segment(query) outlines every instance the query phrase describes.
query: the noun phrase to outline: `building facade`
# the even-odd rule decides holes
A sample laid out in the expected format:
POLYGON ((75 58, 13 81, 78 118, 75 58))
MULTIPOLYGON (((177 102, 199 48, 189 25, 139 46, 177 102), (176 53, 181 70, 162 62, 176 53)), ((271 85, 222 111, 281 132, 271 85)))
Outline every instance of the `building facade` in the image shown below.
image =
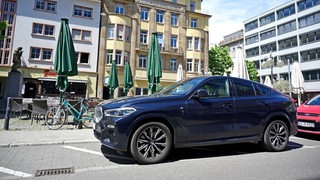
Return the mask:
POLYGON ((243 29, 237 31, 227 35, 223 37, 223 39, 220 43, 219 41, 219 46, 223 47, 226 46, 228 47, 229 54, 232 59, 235 59, 236 53, 236 48, 239 47, 243 48, 243 29))
POLYGON ((24 82, 23 87, 23 97, 54 96, 59 93, 55 87, 55 83, 57 75, 53 69, 53 63, 60 27, 60 18, 65 18, 69 19, 69 25, 78 59, 78 67, 79 75, 68 78, 70 83, 69 91, 75 93, 75 96, 90 97, 96 97, 98 47, 99 43, 100 13, 101 1, 97 0, 86 1, 82 0, 20 0, 0 0, 1 12, 0 10, 1 21, 6 21, 8 26, 4 33, 6 38, 0 42, 0 96, 5 96, 5 89, 7 77, 12 65, 12 57, 15 49, 19 47, 23 48, 22 60, 21 67, 17 69, 22 73, 24 82))
POLYGON ((305 92, 304 99, 307 99, 308 97, 320 92, 320 0, 292 0, 286 3, 267 11, 260 15, 247 20, 244 23, 244 47, 247 59, 254 61, 260 77, 260 81, 263 82, 265 77, 271 75, 271 71, 274 76, 273 79, 278 74, 285 79, 288 80, 288 66, 277 67, 278 62, 283 61, 286 65, 289 61, 290 67, 294 61, 299 61, 305 82, 304 85, 305 92), (271 51, 271 56, 274 61, 274 66, 263 68, 262 64, 270 55, 271 51))
POLYGON ((102 98, 106 98, 108 90, 106 86, 110 71, 111 62, 116 60, 120 88, 119 93, 124 92, 120 89, 123 84, 123 71, 125 62, 129 60, 134 78, 134 91, 136 95, 147 94, 147 90, 148 84, 146 72, 149 43, 151 40, 151 34, 156 32, 161 49, 162 72, 162 76, 160 84, 164 87, 176 81, 177 68, 180 63, 183 67, 185 77, 198 76, 208 65, 208 48, 209 42, 208 21, 211 16, 201 12, 201 0, 133 0, 129 1, 119 0, 103 0, 101 22, 98 77, 98 97, 102 98))

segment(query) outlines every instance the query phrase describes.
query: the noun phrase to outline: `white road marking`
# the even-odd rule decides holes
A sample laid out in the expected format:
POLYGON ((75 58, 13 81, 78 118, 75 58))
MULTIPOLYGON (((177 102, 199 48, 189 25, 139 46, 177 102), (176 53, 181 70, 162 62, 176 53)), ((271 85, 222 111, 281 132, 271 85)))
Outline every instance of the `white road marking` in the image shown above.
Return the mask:
POLYGON ((73 146, 62 146, 62 147, 70 149, 84 152, 93 154, 102 156, 104 155, 100 152, 90 150, 82 148, 78 148, 73 146))
POLYGON ((14 170, 3 167, 0 167, 0 172, 3 173, 4 173, 20 177, 32 177, 33 175, 19 171, 14 170))

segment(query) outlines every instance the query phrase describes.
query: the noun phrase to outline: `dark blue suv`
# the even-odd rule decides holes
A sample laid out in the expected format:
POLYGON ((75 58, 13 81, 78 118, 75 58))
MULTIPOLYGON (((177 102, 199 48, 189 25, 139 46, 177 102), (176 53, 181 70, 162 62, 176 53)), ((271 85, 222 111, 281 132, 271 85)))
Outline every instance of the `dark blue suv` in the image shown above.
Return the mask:
POLYGON ((95 109, 94 130, 95 137, 100 140, 102 144, 117 151, 128 152, 139 162, 143 164, 157 163, 165 159, 172 148, 190 147, 241 142, 260 142, 268 151, 281 151, 287 146, 290 135, 296 134, 297 130, 296 125, 296 111, 294 103, 291 98, 273 89, 253 81, 230 77, 218 76, 213 76, 209 77, 199 77, 187 79, 173 84, 165 88, 157 94, 146 96, 138 96, 115 99, 108 100, 100 104, 95 109))

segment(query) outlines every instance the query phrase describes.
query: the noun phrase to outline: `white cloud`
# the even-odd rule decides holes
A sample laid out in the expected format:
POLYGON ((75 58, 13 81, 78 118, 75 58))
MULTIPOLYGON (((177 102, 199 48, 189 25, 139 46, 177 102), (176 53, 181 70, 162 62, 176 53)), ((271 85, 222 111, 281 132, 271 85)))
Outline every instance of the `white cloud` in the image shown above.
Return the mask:
POLYGON ((223 40, 223 36, 230 34, 244 28, 243 27, 243 21, 247 20, 258 15, 289 1, 290 0, 267 0, 269 1, 263 0, 203 0, 202 4, 202 8, 204 11, 212 16, 209 21, 209 42, 210 46, 217 44, 222 40, 223 40))

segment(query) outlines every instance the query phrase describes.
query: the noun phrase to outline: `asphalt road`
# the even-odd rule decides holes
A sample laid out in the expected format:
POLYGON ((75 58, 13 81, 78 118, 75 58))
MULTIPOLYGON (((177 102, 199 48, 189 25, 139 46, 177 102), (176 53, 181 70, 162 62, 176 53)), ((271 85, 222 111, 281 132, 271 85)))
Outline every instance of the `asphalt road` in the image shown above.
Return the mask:
POLYGON ((312 136, 296 137, 294 136, 290 138, 290 142, 286 151, 274 153, 265 151, 257 144, 251 143, 180 149, 173 150, 167 161, 163 163, 151 165, 139 165, 130 158, 122 156, 118 156, 98 143, 83 143, 63 145, 19 146, 20 147, 0 147, 0 179, 17 179, 23 177, 35 179, 135 179, 143 180, 146 179, 217 179, 221 180, 228 179, 261 180, 268 179, 298 180, 302 179, 309 180, 316 180, 320 179, 320 136, 312 136), (61 172, 56 171, 56 175, 50 175, 35 177, 37 173, 41 175, 42 170, 68 168, 73 167, 75 171, 68 174, 58 174, 61 172), (104 153, 107 154, 105 158, 104 153))

